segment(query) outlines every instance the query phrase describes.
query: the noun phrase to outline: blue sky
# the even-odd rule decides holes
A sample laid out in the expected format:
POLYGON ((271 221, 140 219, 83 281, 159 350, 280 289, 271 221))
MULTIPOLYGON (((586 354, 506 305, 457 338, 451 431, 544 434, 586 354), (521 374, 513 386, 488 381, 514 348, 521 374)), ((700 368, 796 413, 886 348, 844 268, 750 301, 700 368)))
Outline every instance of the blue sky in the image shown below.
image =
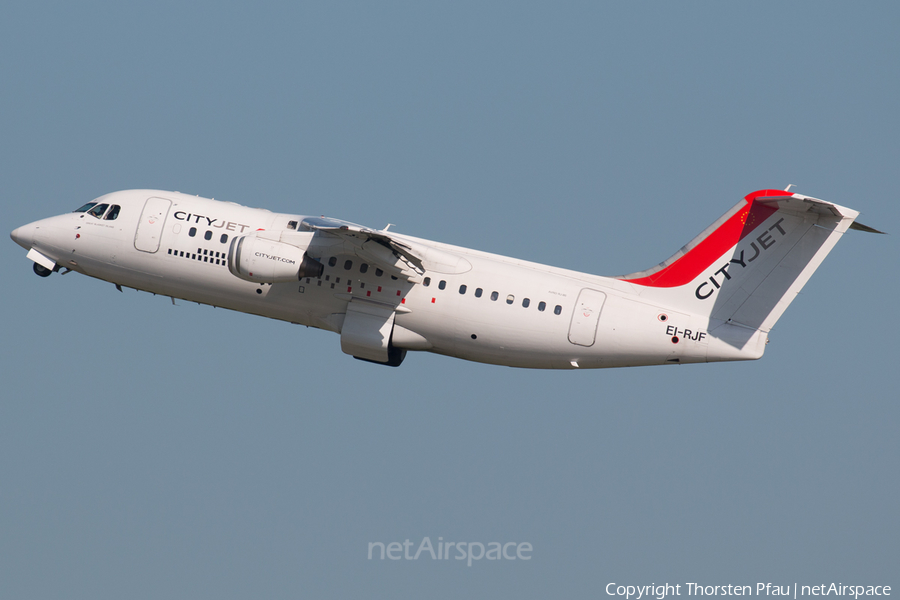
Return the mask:
POLYGON ((0 582, 9 598, 317 598, 602 597, 607 583, 820 584, 897 585, 900 459, 895 306, 898 215, 898 9, 891 3, 320 3, 8 3, 0 9, 0 166, 5 229, 73 209, 107 191, 143 187, 174 190, 297 214, 322 214, 413 235, 603 275, 635 272, 662 261, 753 189, 786 187, 861 210, 860 221, 895 235, 848 234, 773 330, 764 359, 750 363, 558 373, 516 370, 412 353, 398 370, 362 363, 342 354, 334 334, 126 290, 75 274, 38 279, 17 244, 0 244, 7 277, 3 298, 0 426, 0 582), (531 561, 369 561, 367 543, 423 539, 531 543, 531 561))

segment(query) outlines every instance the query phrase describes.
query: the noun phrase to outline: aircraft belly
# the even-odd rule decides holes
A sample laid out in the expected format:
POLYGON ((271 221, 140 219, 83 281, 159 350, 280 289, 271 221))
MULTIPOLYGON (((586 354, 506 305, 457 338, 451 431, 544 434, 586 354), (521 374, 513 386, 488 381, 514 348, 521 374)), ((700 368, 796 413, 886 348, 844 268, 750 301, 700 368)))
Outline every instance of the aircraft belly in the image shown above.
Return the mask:
POLYGON ((505 303, 501 306, 494 305, 499 311, 486 310, 478 311, 469 310, 460 302, 453 311, 431 310, 429 306, 418 311, 414 306, 411 313, 397 315, 397 324, 423 337, 432 345, 431 352, 485 363, 538 368, 552 368, 553 356, 559 352, 565 339, 565 328, 563 323, 554 323, 553 319, 540 326, 529 323, 525 312, 499 318, 509 307, 505 303))
MULTIPOLYGON (((537 316, 524 311, 498 318, 503 312, 485 312, 451 318, 434 319, 436 323, 454 322, 454 327, 436 325, 428 320, 419 327, 410 325, 436 345, 432 351, 473 361, 527 368, 597 368, 706 362, 709 339, 706 320, 642 302, 634 302, 617 294, 594 293, 594 300, 602 310, 600 317, 589 321, 593 342, 590 346, 573 343, 570 320, 563 318, 536 322, 532 317, 537 316)), ((572 297, 580 297, 576 289, 572 297)))

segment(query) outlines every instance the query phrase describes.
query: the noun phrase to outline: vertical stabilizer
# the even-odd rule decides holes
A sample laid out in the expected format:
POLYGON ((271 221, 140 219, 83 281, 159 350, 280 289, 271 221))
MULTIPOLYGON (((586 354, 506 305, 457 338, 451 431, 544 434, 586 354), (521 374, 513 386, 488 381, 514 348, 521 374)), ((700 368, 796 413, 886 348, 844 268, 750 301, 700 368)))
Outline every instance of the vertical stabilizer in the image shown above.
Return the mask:
POLYGON ((768 332, 858 215, 857 211, 811 197, 777 190, 762 190, 752 193, 671 258, 653 269, 618 278, 635 285, 642 298, 710 318, 710 334, 716 326, 728 324, 729 345, 750 343, 755 334, 768 332))

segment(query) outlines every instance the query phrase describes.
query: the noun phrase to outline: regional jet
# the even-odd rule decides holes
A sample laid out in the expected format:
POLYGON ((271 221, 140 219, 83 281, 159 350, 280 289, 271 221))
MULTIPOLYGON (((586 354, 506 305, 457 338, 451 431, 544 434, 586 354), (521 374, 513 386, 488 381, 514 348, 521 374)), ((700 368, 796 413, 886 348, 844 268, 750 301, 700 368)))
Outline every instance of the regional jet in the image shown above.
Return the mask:
POLYGON ((782 190, 767 189, 751 193, 670 258, 647 271, 614 277, 592 275, 380 230, 330 218, 277 213, 180 193, 155 190, 127 190, 104 195, 70 213, 40 220, 13 230, 11 238, 26 250, 36 275, 73 271, 123 287, 300 324, 338 333, 342 351, 358 359, 398 367, 409 351, 425 351, 478 362, 524 368, 574 369, 693 363, 757 359, 763 355, 771 328, 848 228, 881 233, 855 222, 859 212, 829 202, 782 190))

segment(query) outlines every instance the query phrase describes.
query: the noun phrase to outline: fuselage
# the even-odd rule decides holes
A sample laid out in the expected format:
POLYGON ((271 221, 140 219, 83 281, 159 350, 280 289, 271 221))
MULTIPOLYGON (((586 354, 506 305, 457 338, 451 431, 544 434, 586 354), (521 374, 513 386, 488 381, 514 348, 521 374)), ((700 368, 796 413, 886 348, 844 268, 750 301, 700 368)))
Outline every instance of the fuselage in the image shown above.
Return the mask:
MULTIPOLYGON (((368 337, 397 349, 427 351, 479 362, 521 367, 571 369, 685 363, 759 358, 765 345, 765 332, 755 331, 737 343, 709 332, 725 323, 648 297, 647 287, 624 280, 582 273, 389 232, 368 230, 354 237, 344 228, 323 229, 309 226, 310 216, 277 213, 179 193, 154 190, 130 190, 101 196, 87 209, 38 221, 13 231, 12 239, 45 261, 120 286, 332 331, 348 338, 345 353, 362 346, 364 359, 368 337), (297 247, 321 267, 322 272, 288 281, 258 282, 235 275, 235 244, 242 238, 265 241, 277 248, 297 247), (405 247, 421 267, 411 275, 395 250, 405 247), (373 318, 382 333, 366 330, 373 318), (354 334, 348 324, 352 313, 354 334)), ((291 262, 274 252, 257 252, 261 261, 291 262)))

